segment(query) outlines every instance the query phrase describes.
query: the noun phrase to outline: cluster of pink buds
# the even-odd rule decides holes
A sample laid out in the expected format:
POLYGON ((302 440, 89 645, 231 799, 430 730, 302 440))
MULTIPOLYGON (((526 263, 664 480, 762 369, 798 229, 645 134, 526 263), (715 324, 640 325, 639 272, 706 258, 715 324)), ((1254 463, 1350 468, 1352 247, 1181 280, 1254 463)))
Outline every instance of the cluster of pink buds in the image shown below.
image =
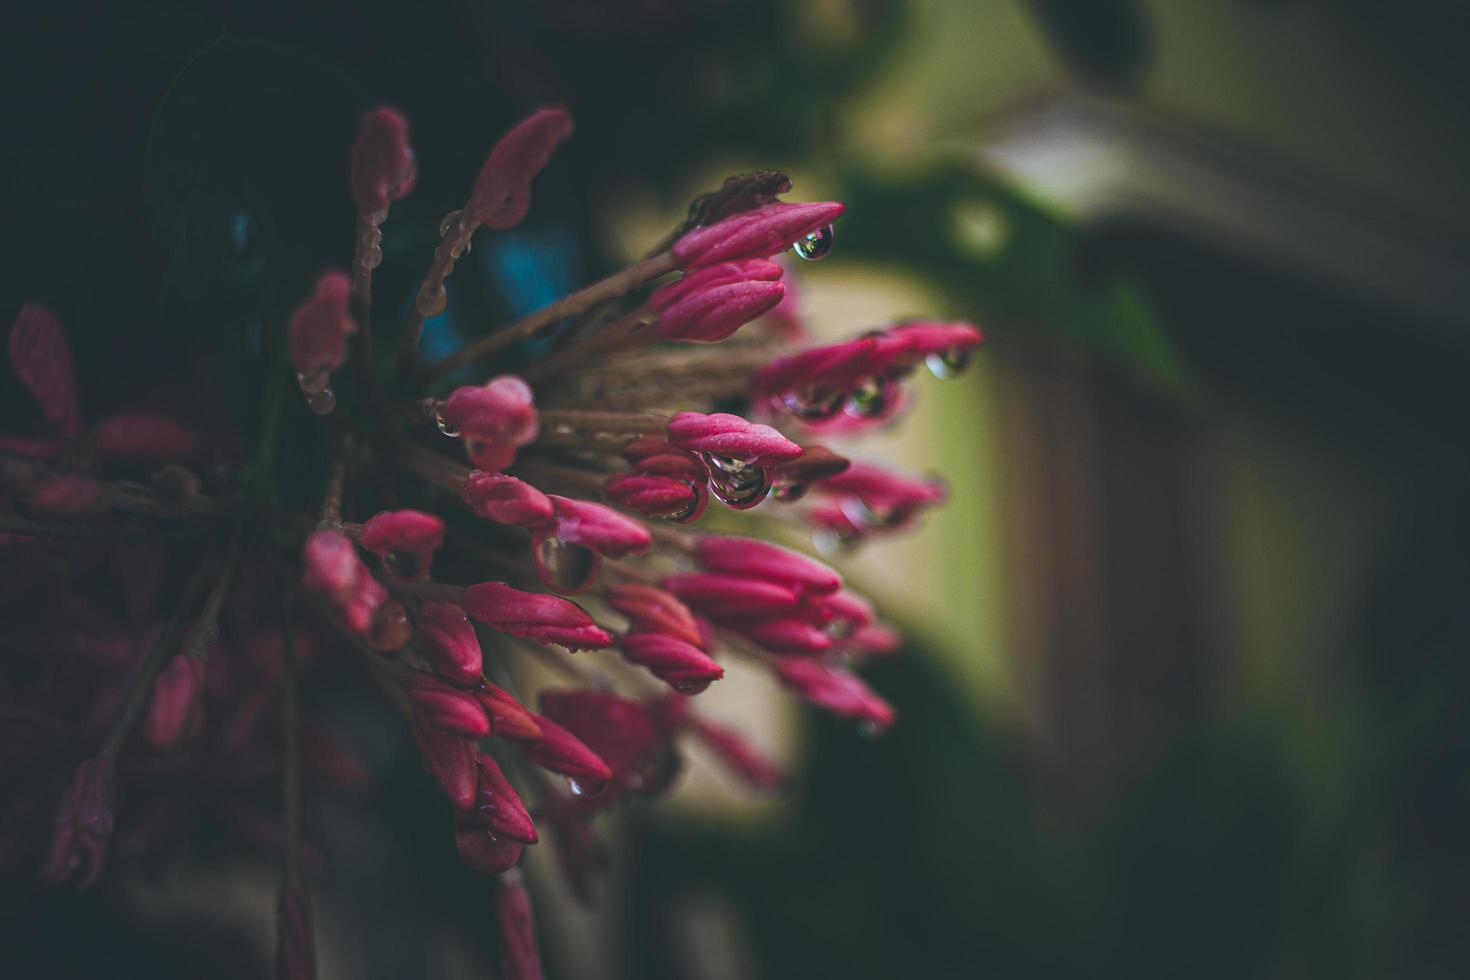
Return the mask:
MULTIPOLYGON (((681 744, 697 741, 753 788, 775 789, 785 778, 741 733, 709 721, 696 708, 737 657, 767 673, 775 686, 875 733, 894 722, 894 710, 857 675, 865 661, 897 650, 899 636, 833 568, 797 548, 903 529, 944 498, 943 485, 847 458, 846 443, 898 414, 917 364, 945 378, 962 369, 983 337, 967 323, 906 322, 805 349, 787 252, 810 261, 829 252, 842 203, 783 203, 791 181, 775 170, 733 179, 698 202, 666 248, 429 363, 419 357, 422 326, 445 310, 450 277, 475 234, 513 229, 529 212, 533 181, 573 129, 565 109, 539 109, 492 147, 465 204, 441 222, 441 242, 415 292, 391 377, 373 357, 372 281, 390 204, 410 193, 420 172, 402 115, 382 107, 363 116, 347 182, 359 214, 350 272, 323 272, 283 325, 295 379, 332 450, 329 474, 309 513, 207 493, 187 465, 204 439, 171 418, 137 407, 86 430, 61 326, 40 306, 23 308, 11 335, 11 363, 38 400, 48 428, 38 435, 0 437, 3 545, 19 554, 47 534, 100 534, 142 591, 126 627, 78 626, 66 671, 130 680, 56 709, 74 747, 98 738, 55 805, 47 878, 90 884, 102 873, 115 831, 155 789, 133 789, 114 763, 124 753, 153 753, 195 773, 203 760, 233 759, 233 778, 286 774, 281 820, 231 811, 230 823, 286 857, 278 909, 282 976, 314 972, 308 879, 318 864, 300 830, 301 768, 335 771, 339 785, 361 785, 348 756, 301 711, 296 688, 333 650, 356 659, 402 714, 465 865, 500 880, 499 921, 507 977, 540 976, 529 895, 515 867, 527 847, 550 846, 577 893, 586 897, 605 858, 594 820, 616 804, 668 790, 680 770, 681 744), (162 615, 158 565, 183 559, 137 521, 169 517, 199 529, 192 576, 162 615), (175 473, 150 485, 103 479, 112 463, 175 473), (511 375, 496 358, 534 338, 543 354, 511 375), (550 671, 575 683, 528 693, 525 686, 550 671)), ((59 586, 35 635, 84 603, 59 586)), ((28 709, 21 688, 4 687, 11 715, 28 709)))

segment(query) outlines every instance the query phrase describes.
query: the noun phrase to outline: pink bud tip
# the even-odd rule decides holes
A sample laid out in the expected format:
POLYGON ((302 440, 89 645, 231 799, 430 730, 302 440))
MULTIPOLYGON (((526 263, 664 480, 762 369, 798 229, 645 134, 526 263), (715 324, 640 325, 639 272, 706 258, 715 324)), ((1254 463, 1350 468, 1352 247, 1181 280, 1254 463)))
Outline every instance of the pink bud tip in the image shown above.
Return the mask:
POLYGON ((442 414, 444 421, 462 435, 467 455, 476 466, 484 470, 499 471, 511 465, 519 448, 534 440, 540 432, 531 387, 521 378, 511 375, 503 375, 493 379, 483 386, 466 386, 455 390, 444 403, 442 414))
POLYGON ((709 571, 729 575, 737 575, 785 585, 791 588, 821 594, 834 592, 841 587, 841 578, 836 571, 813 558, 767 542, 741 537, 710 535, 700 539, 696 547, 696 557, 700 564, 709 571))
POLYGON ((292 363, 299 377, 316 378, 335 371, 345 362, 347 354, 346 340, 359 329, 349 313, 350 279, 345 272, 331 270, 321 276, 312 295, 292 315, 289 326, 289 350, 292 363))
POLYGON ((472 744, 464 737, 437 726, 424 723, 415 713, 412 729, 425 769, 435 780, 457 810, 466 811, 473 805, 477 786, 477 775, 472 744))
POLYGON ((309 894, 302 885, 288 885, 279 890, 277 907, 277 964, 275 976, 280 980, 313 980, 317 976, 309 894))
POLYGON ((757 622, 732 624, 732 627, 764 649, 776 654, 807 655, 825 652, 832 647, 832 639, 826 631, 802 618, 787 617, 757 622))
POLYGON ((192 715, 199 707, 199 697, 204 677, 204 663, 196 658, 180 654, 172 658, 160 673, 155 681, 143 727, 143 735, 148 744, 157 749, 169 749, 178 741, 192 715))
POLYGON ((555 643, 574 649, 599 649, 611 646, 612 638, 596 625, 583 609, 571 601, 555 596, 524 592, 497 581, 470 586, 464 589, 461 598, 461 605, 472 617, 513 636, 528 638, 540 643, 555 643))
POLYGON ((700 493, 699 487, 690 480, 642 473, 625 473, 609 478, 604 487, 604 494, 611 501, 630 510, 649 516, 684 518, 700 506, 701 500, 707 500, 707 496, 700 493))
POLYGON ((855 719, 878 730, 886 728, 894 721, 895 714, 891 706, 876 695, 855 675, 829 666, 819 660, 802 657, 783 658, 776 666, 777 674, 782 683, 808 701, 842 716, 855 719))
POLYGON ((682 236, 672 247, 671 252, 682 268, 700 268, 723 262, 770 257, 784 250, 802 238, 833 223, 846 209, 838 202, 792 203, 774 202, 755 209, 739 212, 712 225, 696 228, 682 236))
POLYGON ((53 432, 64 439, 72 439, 80 434, 82 425, 79 396, 71 349, 59 320, 51 310, 41 304, 31 303, 22 306, 10 332, 9 355, 13 369, 36 400, 53 432))
POLYGON ((573 127, 570 115, 562 108, 550 107, 537 110, 506 133, 491 151, 476 180, 471 202, 476 221, 498 231, 518 225, 529 209, 532 179, 545 167, 557 145, 570 135, 573 127))
POLYGON ((363 547, 390 561, 390 568, 402 578, 413 580, 423 579, 428 575, 434 552, 442 545, 445 529, 443 521, 436 516, 415 510, 380 512, 363 524, 360 539, 363 547))
POLYGON ((537 527, 551 522, 554 511, 550 499, 535 487, 519 479, 498 473, 477 470, 470 473, 461 491, 463 500, 476 515, 495 522, 529 528, 537 527))
POLYGON ((515 866, 523 852, 523 844, 508 838, 503 838, 484 827, 460 819, 456 821, 455 840, 461 858, 468 867, 482 874, 493 875, 503 874, 515 866))
POLYGON ((703 645, 703 638, 693 615, 687 606, 672 594, 654 586, 631 582, 625 582, 609 587, 605 598, 608 604, 629 619, 634 631, 662 633, 698 647, 703 645))
POLYGON ((771 427, 751 422, 739 416, 725 413, 705 414, 693 412, 679 412, 667 424, 668 441, 679 447, 693 451, 729 457, 749 464, 772 465, 794 460, 801 455, 801 448, 771 427))
POLYGON ((678 638, 660 633, 631 633, 622 639, 621 648, 624 658, 631 663, 638 664, 683 693, 696 693, 724 676, 724 669, 697 646, 678 638))
POLYGON ((501 973, 508 980, 543 980, 543 972, 536 943, 534 918, 529 896, 518 874, 502 876, 497 912, 497 919, 500 932, 500 951, 501 973))
POLYGON ((381 107, 362 114, 357 140, 351 149, 350 186, 358 211, 370 214, 384 212, 391 202, 401 199, 411 192, 416 182, 417 166, 410 142, 409 123, 396 109, 381 107))
POLYGON ((462 684, 477 684, 482 677, 483 665, 482 650, 472 624, 458 606, 443 602, 425 602, 417 626, 423 654, 435 671, 452 682, 462 684))
POLYGON ((197 453, 203 441, 199 433, 168 416, 148 410, 134 410, 110 416, 96 425, 93 436, 98 453, 107 458, 128 462, 161 463, 185 460, 197 453))
POLYGON ((902 637, 898 630, 886 623, 874 622, 858 627, 850 636, 843 640, 841 645, 844 650, 856 655, 865 657, 889 655, 897 651, 902 643, 902 637))
POLYGON ((566 728, 544 716, 538 716, 537 721, 543 733, 542 741, 523 750, 528 758, 539 766, 584 782, 584 787, 590 790, 597 789, 612 779, 613 772, 601 758, 566 728))
POLYGON ((552 495, 550 499, 555 511, 555 535, 561 541, 586 547, 606 557, 614 558, 643 553, 651 546, 652 540, 650 533, 642 523, 597 503, 552 495))
POLYGON ((100 879, 115 825, 116 803, 116 772, 112 761, 98 757, 85 761, 79 765, 56 813, 49 853, 41 872, 42 879, 51 885, 61 885, 73 880, 79 889, 88 889, 100 879))
POLYGON ((503 773, 493 757, 481 752, 477 757, 478 780, 476 798, 473 807, 459 817, 460 827, 479 826, 499 836, 525 844, 535 844, 538 840, 536 828, 520 797, 503 773))
POLYGON ((440 679, 424 674, 417 674, 409 684, 408 694, 416 722, 446 730, 473 739, 485 738, 491 731, 490 721, 479 701, 470 694, 453 687, 440 679))
POLYGON ((671 306, 657 321, 656 330, 660 338, 673 341, 712 343, 727 339, 742 327, 775 307, 784 295, 784 287, 781 283, 760 281, 731 283, 704 289, 671 306))
POLYGON ((308 538, 303 550, 303 584, 308 588, 321 593, 338 606, 348 605, 363 591, 368 573, 358 556, 352 541, 343 532, 324 528, 313 533, 308 538))

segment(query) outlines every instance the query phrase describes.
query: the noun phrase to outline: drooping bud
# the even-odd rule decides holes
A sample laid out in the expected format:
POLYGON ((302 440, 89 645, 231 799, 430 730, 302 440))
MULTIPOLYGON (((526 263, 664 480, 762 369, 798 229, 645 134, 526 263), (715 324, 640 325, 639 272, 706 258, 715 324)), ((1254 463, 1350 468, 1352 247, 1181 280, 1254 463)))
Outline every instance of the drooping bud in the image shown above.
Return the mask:
POLYGON ((475 804, 460 817, 461 823, 482 826, 499 836, 526 844, 535 844, 538 840, 536 828, 519 795, 507 779, 493 757, 485 753, 479 753, 477 757, 478 782, 475 804))
POLYGON ((554 535, 565 542, 584 546, 606 557, 617 558, 645 552, 652 543, 651 535, 643 524, 595 502, 550 495, 555 514, 554 535))
POLYGON ((631 663, 641 665, 682 694, 695 694, 704 690, 714 681, 724 677, 724 669, 697 646, 679 638, 661 633, 635 633, 624 636, 620 644, 624 658, 631 663))
POLYGON ((683 235, 670 250, 683 269, 694 269, 734 260, 767 258, 784 250, 803 238, 832 224, 846 208, 837 202, 793 203, 774 202, 752 210, 739 212, 711 225, 696 228, 683 235))
POLYGON ((480 681, 483 670, 482 650, 472 624, 458 606, 443 602, 425 602, 417 626, 421 644, 420 648, 432 668, 450 681, 461 684, 474 684, 480 681))
POLYGON ((642 473, 625 473, 609 477, 602 490, 608 499, 621 506, 644 515, 674 519, 697 513, 701 509, 701 502, 708 499, 707 492, 701 493, 702 484, 686 479, 642 473))
POLYGON ((71 349, 59 320, 51 310, 41 304, 28 303, 21 308, 9 335, 9 357, 16 374, 35 398, 53 432, 63 439, 74 439, 81 433, 82 423, 79 395, 71 349))
POLYGON ((853 718, 877 731, 888 727, 896 717, 892 707, 879 697, 861 680, 851 673, 832 667, 817 659, 801 657, 781 659, 776 665, 777 676, 782 683, 808 701, 842 716, 853 718))
POLYGON ((498 875, 508 871, 517 863, 523 851, 523 846, 520 842, 500 837, 482 825, 465 820, 461 817, 456 820, 455 836, 457 848, 465 864, 481 874, 498 875))
POLYGON ((733 575, 698 573, 686 573, 664 577, 661 586, 701 613, 720 622, 731 622, 778 618, 794 613, 802 604, 801 594, 787 585, 733 575))
POLYGON ((353 197, 359 211, 369 214, 384 212, 391 203, 404 197, 414 188, 417 176, 416 160, 410 143, 409 124, 402 114, 390 107, 380 107, 363 113, 356 141, 351 149, 350 184, 353 197))
POLYGON ((566 728, 544 716, 537 716, 536 720, 544 736, 539 743, 526 747, 523 751, 528 759, 541 767, 560 773, 578 781, 580 787, 589 792, 596 792, 612 778, 613 772, 599 756, 566 728))
POLYGON ((363 547, 385 559, 390 569, 401 578, 419 581, 428 575, 434 552, 443 544, 445 525, 439 517, 416 510, 400 510, 379 513, 364 523, 360 538, 363 547))
POLYGON ((42 879, 51 885, 61 885, 73 880, 79 889, 88 889, 100 879, 115 826, 116 802, 116 772, 112 760, 99 757, 85 761, 79 765, 56 813, 49 853, 41 872, 42 879))
POLYGON ((757 622, 727 624, 766 650, 776 654, 807 655, 825 652, 832 647, 832 638, 825 630, 803 618, 795 617, 785 617, 757 622))
POLYGON ((535 111, 505 134, 491 151, 476 180, 471 205, 476 221, 492 229, 505 230, 518 225, 529 209, 532 179, 545 167, 557 145, 570 135, 573 127, 570 115, 560 107, 547 107, 535 111))
POLYGON ((944 484, 936 479, 918 479, 897 475, 872 464, 856 463, 846 471, 828 480, 818 488, 818 492, 836 499, 855 525, 864 530, 883 530, 905 527, 920 510, 944 501, 946 494, 944 484))
POLYGON ((780 788, 785 783, 785 776, 780 767, 766 757, 741 735, 733 730, 690 713, 687 722, 688 730, 735 774, 752 787, 768 791, 780 788))
POLYGON ((600 649, 611 645, 611 637, 596 625, 583 609, 570 601, 556 596, 524 592, 498 582, 488 582, 464 588, 460 604, 472 617, 513 636, 528 638, 540 643, 555 643, 574 649, 600 649))
POLYGON ((139 409, 112 415, 97 424, 93 431, 94 443, 99 454, 105 458, 119 461, 155 464, 188 459, 198 452, 204 441, 199 432, 164 414, 144 409, 139 409))
POLYGON ((503 689, 489 682, 484 682, 471 692, 480 703, 491 720, 492 735, 510 740, 533 743, 542 740, 543 734, 534 714, 503 689))
POLYGON ((668 731, 656 723, 656 716, 641 702, 609 692, 586 690, 559 689, 543 692, 540 707, 547 718, 560 725, 606 763, 612 784, 598 802, 609 802, 625 791, 633 790, 652 793, 665 787, 672 777, 677 764, 668 731))
POLYGON ((445 423, 463 436, 466 453, 475 466, 485 470, 500 471, 511 465, 519 448, 536 439, 540 430, 531 387, 515 375, 500 375, 483 386, 467 386, 456 389, 444 403, 441 413, 445 423))
POLYGON ((347 356, 347 338, 356 333, 359 327, 349 312, 351 281, 346 273, 332 269, 321 276, 312 295, 293 313, 289 326, 289 348, 291 360, 304 391, 320 390, 325 386, 330 375, 342 366, 347 356))
POLYGON ((145 740, 155 749, 170 749, 179 739, 191 717, 199 708, 199 698, 204 678, 204 663, 197 658, 179 653, 171 659, 155 680, 142 730, 145 740))
POLYGON ((739 416, 725 413, 704 414, 693 412, 679 412, 669 420, 667 428, 669 442, 679 447, 693 451, 726 457, 750 464, 768 466, 789 462, 801 456, 802 449, 771 427, 751 422, 739 416))
POLYGON ((554 513, 553 506, 548 496, 525 481, 498 473, 476 470, 469 473, 461 492, 462 498, 475 514, 490 521, 529 528, 533 528, 549 523, 554 513))
POLYGON ((784 286, 779 282, 782 272, 780 267, 768 261, 758 260, 723 263, 696 271, 655 291, 649 301, 650 308, 659 315, 655 327, 658 336, 666 340, 713 343, 726 339, 745 325, 776 306, 784 294, 784 286))
POLYGON ((647 306, 654 312, 662 314, 695 294, 714 287, 743 282, 774 282, 782 279, 783 271, 779 264, 762 259, 747 260, 721 263, 691 272, 655 290, 649 298, 647 306))
POLYGON ((422 723, 416 716, 411 727, 425 768, 435 780, 457 810, 467 810, 473 805, 477 783, 473 745, 463 737, 440 727, 422 723))

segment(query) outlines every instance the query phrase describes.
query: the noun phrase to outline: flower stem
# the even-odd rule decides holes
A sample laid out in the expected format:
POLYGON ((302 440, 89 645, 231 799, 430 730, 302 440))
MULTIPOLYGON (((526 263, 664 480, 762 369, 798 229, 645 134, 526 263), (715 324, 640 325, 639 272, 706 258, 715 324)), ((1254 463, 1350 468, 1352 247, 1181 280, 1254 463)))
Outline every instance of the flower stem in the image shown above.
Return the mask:
POLYGON ((283 605, 281 629, 283 664, 282 713, 283 775, 282 798, 282 818, 285 836, 283 877, 286 887, 295 887, 300 884, 299 851, 301 824, 301 791, 299 733, 300 720, 298 675, 291 628, 292 616, 292 604, 289 595, 283 605))
POLYGON ((427 383, 436 381, 511 344, 531 336, 543 327, 587 310, 603 302, 623 295, 656 278, 677 269, 677 261, 666 252, 640 262, 563 298, 420 370, 418 379, 427 383))

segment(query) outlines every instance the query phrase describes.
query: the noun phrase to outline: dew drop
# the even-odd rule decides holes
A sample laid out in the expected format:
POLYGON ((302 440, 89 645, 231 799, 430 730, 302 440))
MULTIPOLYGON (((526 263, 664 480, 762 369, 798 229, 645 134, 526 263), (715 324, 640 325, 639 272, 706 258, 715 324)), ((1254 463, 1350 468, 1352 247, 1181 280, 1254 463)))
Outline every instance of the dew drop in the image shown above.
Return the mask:
POLYGON ((367 642, 373 649, 383 652, 390 652, 402 649, 408 642, 413 631, 405 609, 397 600, 389 599, 380 606, 368 633, 367 642))
POLYGON ((682 524, 692 523, 701 516, 705 508, 707 498, 704 487, 690 482, 688 485, 693 495, 691 502, 684 508, 676 513, 665 515, 665 519, 673 523, 682 524))
POLYGON ((572 795, 580 797, 594 797, 600 795, 606 788, 607 783, 596 781, 584 781, 568 777, 568 788, 572 795))
POLYGON ((358 235, 358 242, 363 249, 368 249, 381 244, 382 238, 382 233, 380 229, 376 227, 372 227, 358 235))
POLYGON ((941 351, 930 352, 925 358, 926 367, 936 377, 942 379, 952 379, 963 373, 973 360, 973 351, 967 347, 952 347, 941 351))
POLYGON ((437 316, 443 313, 447 306, 447 294, 444 287, 441 283, 427 283, 420 289, 415 301, 415 308, 417 313, 426 319, 437 316))
POLYGON ((857 731, 859 735, 865 738, 873 738, 877 736, 881 733, 882 729, 877 723, 871 720, 864 720, 857 725, 857 731))
POLYGON ((803 498, 809 490, 809 485, 804 483, 791 482, 776 485, 773 489, 772 494, 773 498, 779 501, 788 503, 797 501, 803 498))
POLYGON ((442 240, 449 241, 456 240, 462 237, 464 233, 463 212, 458 209, 445 215, 439 226, 439 233, 442 240))
POLYGON ((307 406, 315 414, 323 416, 330 414, 335 408, 337 400, 335 393, 329 386, 307 394, 307 406))
POLYGON ((547 533, 533 543, 533 558, 538 576, 547 587, 562 594, 574 594, 582 591, 592 584, 600 569, 600 559, 596 552, 584 546, 565 542, 547 533))
POLYGON ((377 243, 364 248, 361 252, 358 259, 358 264, 363 268, 369 270, 376 269, 381 263, 383 259, 383 253, 381 248, 377 243))
POLYGON ((688 696, 693 696, 701 693, 708 689, 711 684, 710 680, 686 680, 684 681, 672 682, 670 685, 673 690, 681 694, 688 696))
POLYGON ((807 260, 818 260, 826 256, 831 250, 834 238, 834 231, 832 225, 828 225, 811 233, 794 243, 792 247, 798 257, 807 260))
POLYGON ((871 377, 858 384, 849 394, 844 408, 848 414, 858 418, 867 419, 880 418, 886 414, 892 403, 890 385, 886 380, 875 377, 871 377))
POLYGON ((708 489, 720 501, 733 509, 742 510, 753 508, 764 500, 771 491, 774 470, 716 454, 701 454, 709 473, 708 489))
POLYGON ((845 394, 841 390, 831 389, 797 389, 789 391, 782 395, 783 404, 796 417, 811 421, 818 421, 832 418, 841 410, 845 394))
POLYGON ((459 429, 454 426, 442 413, 436 410, 434 414, 434 421, 439 431, 444 435, 451 438, 458 438, 461 434, 459 429))
POLYGON ((330 372, 324 368, 319 368, 310 372, 298 373, 296 379, 299 387, 303 394, 310 396, 326 389, 330 379, 330 372))
POLYGON ((393 550, 388 553, 384 560, 384 564, 391 573, 400 578, 413 581, 423 578, 427 571, 421 556, 415 552, 399 550, 393 550))

